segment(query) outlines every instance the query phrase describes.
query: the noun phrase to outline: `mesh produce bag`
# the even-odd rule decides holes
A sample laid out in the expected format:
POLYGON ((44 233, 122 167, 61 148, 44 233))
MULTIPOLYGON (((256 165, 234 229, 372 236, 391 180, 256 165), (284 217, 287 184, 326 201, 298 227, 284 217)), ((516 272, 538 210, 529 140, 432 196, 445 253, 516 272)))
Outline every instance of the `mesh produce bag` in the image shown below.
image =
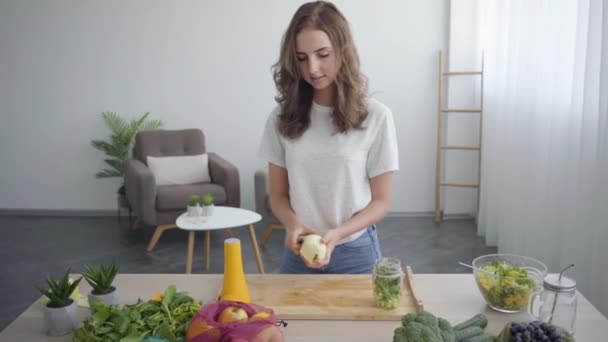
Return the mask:
POLYGON ((217 342, 240 341, 253 341, 264 329, 272 327, 276 328, 276 317, 273 310, 268 308, 253 304, 248 304, 236 301, 222 301, 209 304, 200 309, 193 318, 187 331, 186 338, 186 342, 217 342), (246 311, 249 319, 223 323, 219 323, 218 318, 224 309, 231 306, 241 308, 246 311))

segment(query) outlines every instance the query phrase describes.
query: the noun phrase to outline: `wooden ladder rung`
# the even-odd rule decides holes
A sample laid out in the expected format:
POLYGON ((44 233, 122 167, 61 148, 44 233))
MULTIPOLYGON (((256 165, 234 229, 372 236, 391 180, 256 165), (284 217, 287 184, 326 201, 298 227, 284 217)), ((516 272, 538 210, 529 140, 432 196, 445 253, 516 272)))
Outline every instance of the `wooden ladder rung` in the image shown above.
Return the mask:
POLYGON ((444 76, 459 75, 482 75, 482 72, 480 71, 471 71, 467 72, 444 72, 443 74, 444 76))
POLYGON ((469 113, 481 113, 481 109, 452 109, 444 108, 440 111, 445 112, 452 112, 469 113))
POLYGON ((479 184, 461 183, 455 183, 447 182, 445 183, 440 183, 441 186, 461 187, 478 188, 479 186, 479 184))
POLYGON ((441 149, 446 150, 468 150, 479 151, 481 147, 477 146, 441 146, 441 149))

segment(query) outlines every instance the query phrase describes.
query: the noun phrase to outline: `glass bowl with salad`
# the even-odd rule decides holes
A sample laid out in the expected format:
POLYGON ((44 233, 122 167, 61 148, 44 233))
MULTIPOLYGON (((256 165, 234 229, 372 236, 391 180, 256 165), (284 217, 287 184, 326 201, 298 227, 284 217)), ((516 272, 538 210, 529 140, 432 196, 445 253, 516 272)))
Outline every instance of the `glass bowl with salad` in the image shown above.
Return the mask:
POLYGON ((529 257, 507 254, 492 254, 481 256, 473 260, 474 274, 476 282, 481 293, 489 306, 495 310, 507 313, 514 313, 527 310, 528 305, 530 298, 539 287, 542 286, 542 282, 547 273, 547 266, 538 260, 529 257))

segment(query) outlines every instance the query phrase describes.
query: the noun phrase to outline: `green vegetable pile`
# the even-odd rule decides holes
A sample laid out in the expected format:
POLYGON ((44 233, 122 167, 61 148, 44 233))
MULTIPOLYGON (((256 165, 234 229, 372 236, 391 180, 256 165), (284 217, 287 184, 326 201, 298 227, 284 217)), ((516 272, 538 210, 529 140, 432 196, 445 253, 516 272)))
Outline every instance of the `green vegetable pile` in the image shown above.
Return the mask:
POLYGON ((397 265, 387 264, 380 264, 375 268, 374 279, 374 298, 377 306, 386 309, 393 309, 397 307, 400 301, 401 295, 403 272, 397 265))
POLYGON ((485 299, 493 306, 498 308, 517 311, 526 308, 528 304, 529 298, 532 294, 536 285, 534 280, 525 269, 511 265, 506 262, 497 260, 493 260, 492 264, 482 267, 483 272, 476 272, 476 276, 477 282, 485 299))
POLYGON ((495 337, 484 332, 484 329, 488 323, 487 319, 483 314, 479 314, 462 323, 452 327, 448 321, 442 318, 438 318, 426 311, 418 313, 411 313, 402 317, 402 325, 394 330, 393 342, 495 342, 495 337))
POLYGON ((114 306, 108 306, 98 301, 91 303, 94 314, 83 322, 83 326, 74 332, 72 342, 104 342, 108 341, 127 342, 133 342, 152 341, 153 336, 172 342, 182 341, 191 320, 201 307, 202 303, 196 301, 183 292, 176 292, 176 288, 172 285, 167 288, 161 301, 150 300, 145 302, 140 299, 136 304, 126 305, 121 309, 114 306))

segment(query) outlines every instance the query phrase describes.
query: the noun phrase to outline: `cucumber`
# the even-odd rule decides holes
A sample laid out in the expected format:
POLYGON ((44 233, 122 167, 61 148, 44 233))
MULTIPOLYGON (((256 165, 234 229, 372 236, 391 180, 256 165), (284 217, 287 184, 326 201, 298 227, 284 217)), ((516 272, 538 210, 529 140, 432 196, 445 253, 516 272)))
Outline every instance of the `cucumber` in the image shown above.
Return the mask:
POLYGON ((464 341, 473 337, 483 334, 483 329, 477 326, 470 326, 468 327, 463 329, 457 330, 454 331, 455 335, 455 338, 456 342, 464 341))
POLYGON ((467 339, 462 342, 495 342, 496 340, 497 339, 493 336, 486 333, 482 333, 481 335, 478 335, 468 339, 467 339))
POLYGON ((461 330, 467 328, 471 326, 475 326, 479 327, 483 329, 487 326, 488 322, 487 318, 482 314, 481 313, 472 317, 466 321, 454 326, 454 331, 461 330))

